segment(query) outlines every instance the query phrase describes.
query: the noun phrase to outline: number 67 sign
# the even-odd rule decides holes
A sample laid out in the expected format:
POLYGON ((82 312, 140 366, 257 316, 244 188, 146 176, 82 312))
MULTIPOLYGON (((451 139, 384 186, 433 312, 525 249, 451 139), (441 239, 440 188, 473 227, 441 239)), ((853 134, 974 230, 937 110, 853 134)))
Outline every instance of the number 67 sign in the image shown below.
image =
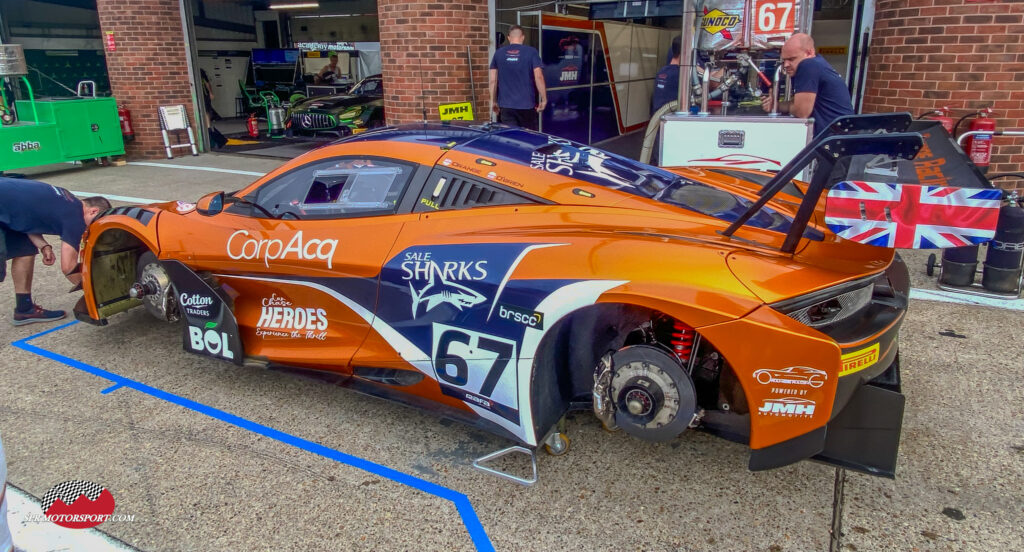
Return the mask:
POLYGON ((754 24, 755 34, 765 34, 775 36, 782 34, 792 34, 795 29, 796 2, 792 1, 762 0, 755 0, 755 26, 754 24))

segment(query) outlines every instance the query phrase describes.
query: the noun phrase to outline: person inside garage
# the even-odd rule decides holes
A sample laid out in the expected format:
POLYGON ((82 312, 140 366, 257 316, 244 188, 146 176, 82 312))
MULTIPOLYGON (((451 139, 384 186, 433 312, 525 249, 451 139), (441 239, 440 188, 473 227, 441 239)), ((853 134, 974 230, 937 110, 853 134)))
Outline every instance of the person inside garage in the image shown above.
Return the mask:
POLYGON ((677 36, 672 40, 671 49, 672 56, 668 63, 658 71, 655 80, 654 91, 652 95, 651 114, 652 115, 665 104, 678 100, 681 47, 681 37, 677 36))
POLYGON ((66 311, 44 309, 33 302, 31 292, 36 253, 41 253, 43 262, 47 267, 58 261, 53 246, 46 242, 43 233, 60 237, 60 268, 70 282, 76 285, 81 283, 81 274, 77 272, 78 252, 85 229, 99 214, 110 208, 108 199, 97 196, 80 200, 65 189, 36 181, 0 178, 0 281, 5 280, 7 259, 11 259, 11 271, 16 297, 16 305, 11 321, 17 326, 33 323, 59 320, 66 316, 66 311))
POLYGON ((315 84, 333 84, 339 72, 338 63, 339 57, 337 53, 333 52, 329 54, 329 63, 322 68, 319 71, 315 78, 315 84))
MULTIPOLYGON (((791 77, 794 94, 791 102, 779 101, 779 111, 800 118, 814 117, 814 134, 818 135, 840 116, 853 114, 851 98, 846 84, 842 78, 822 56, 817 54, 813 40, 808 34, 796 33, 787 40, 782 49, 781 56, 784 71, 791 77)), ((770 94, 762 97, 762 108, 767 112, 772 111, 773 98, 770 94)))
POLYGON ((547 91, 542 69, 543 65, 538 50, 524 44, 525 34, 522 28, 517 25, 511 27, 508 35, 509 45, 501 48, 496 51, 490 65, 489 74, 489 83, 492 111, 498 114, 498 121, 504 124, 534 130, 539 130, 539 114, 545 109, 547 102, 547 91))

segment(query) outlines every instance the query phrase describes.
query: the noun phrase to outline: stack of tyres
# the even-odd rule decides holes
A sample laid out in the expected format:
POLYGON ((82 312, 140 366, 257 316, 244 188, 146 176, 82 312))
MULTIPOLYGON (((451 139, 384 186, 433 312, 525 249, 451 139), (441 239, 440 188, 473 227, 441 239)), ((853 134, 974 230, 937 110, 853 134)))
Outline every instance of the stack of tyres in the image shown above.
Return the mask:
MULTIPOLYGON (((1009 205, 1001 208, 995 236, 989 244, 983 270, 982 284, 985 289, 993 292, 1014 294, 1019 293, 1019 285, 1022 269, 1022 257, 1024 257, 1024 208, 1009 205)), ((945 254, 943 259, 945 272, 945 254)))

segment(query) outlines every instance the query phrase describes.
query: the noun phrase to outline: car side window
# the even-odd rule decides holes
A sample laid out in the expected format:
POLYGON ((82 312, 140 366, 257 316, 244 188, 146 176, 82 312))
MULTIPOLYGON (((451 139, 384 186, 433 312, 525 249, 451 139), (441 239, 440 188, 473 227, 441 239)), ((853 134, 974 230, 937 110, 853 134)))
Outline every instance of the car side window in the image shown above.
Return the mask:
POLYGON ((411 165, 372 158, 337 158, 312 163, 283 175, 265 184, 246 198, 256 203, 278 218, 319 219, 340 218, 394 214, 415 168, 411 165))

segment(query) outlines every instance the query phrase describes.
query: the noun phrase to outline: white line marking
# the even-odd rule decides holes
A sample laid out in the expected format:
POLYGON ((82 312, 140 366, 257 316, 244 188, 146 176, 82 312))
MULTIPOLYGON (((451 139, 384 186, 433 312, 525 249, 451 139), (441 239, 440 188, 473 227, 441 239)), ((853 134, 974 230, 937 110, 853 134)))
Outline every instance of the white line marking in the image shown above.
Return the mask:
POLYGON ((1004 300, 941 290, 933 290, 914 288, 910 290, 910 298, 923 300, 981 306, 1000 308, 1008 310, 1024 311, 1024 299, 1010 299, 1004 300))
POLYGON ((192 170, 212 172, 217 172, 253 176, 264 176, 267 172, 259 172, 238 170, 196 166, 182 165, 164 163, 146 162, 129 162, 128 165, 142 166, 162 168, 166 168, 186 170, 192 170))
POLYGON ((40 502, 33 497, 12 486, 7 486, 7 492, 9 511, 8 518, 13 539, 17 546, 17 550, 33 551, 54 550, 77 552, 126 552, 137 550, 117 541, 96 528, 84 529, 71 529, 62 527, 48 521, 29 521, 28 516, 42 516, 40 502))
POLYGON ((168 200, 142 198, 90 192, 74 191, 69 192, 78 197, 87 197, 100 196, 112 201, 117 201, 131 203, 149 204, 150 203, 160 203, 168 201, 168 200))

